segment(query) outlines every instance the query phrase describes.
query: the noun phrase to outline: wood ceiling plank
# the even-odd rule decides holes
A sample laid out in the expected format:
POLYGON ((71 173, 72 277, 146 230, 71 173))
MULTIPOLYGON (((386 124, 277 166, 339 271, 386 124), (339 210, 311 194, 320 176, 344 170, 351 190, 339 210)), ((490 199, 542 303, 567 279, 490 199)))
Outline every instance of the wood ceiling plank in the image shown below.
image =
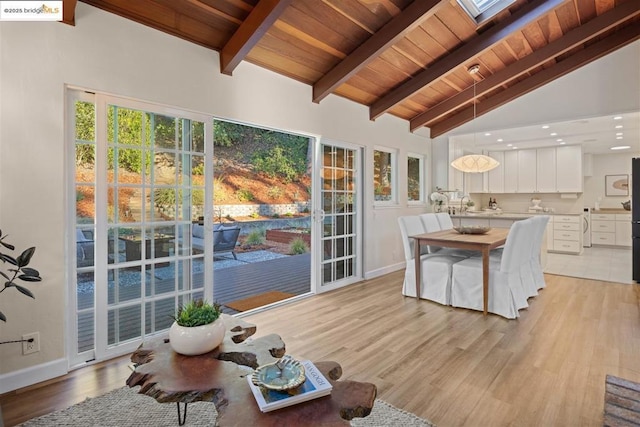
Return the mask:
POLYGON ((422 0, 412 3, 399 14, 386 24, 377 32, 360 45, 313 86, 313 102, 319 102, 341 84, 346 81, 382 52, 394 44, 419 24, 420 20, 426 19, 438 10, 442 5, 446 4, 446 0, 422 0))
POLYGON ((361 90, 352 86, 347 82, 339 87, 335 92, 336 96, 341 96, 345 98, 359 103, 363 105, 368 105, 375 100, 375 96, 370 93, 361 90))
POLYGON ((254 47, 283 12, 288 7, 292 0, 261 0, 243 22, 222 49, 220 56, 220 70, 222 74, 231 75, 233 71, 237 66, 246 56, 250 50, 254 47))
MULTIPOLYGON (((493 48, 482 53, 478 58, 479 62, 483 65, 483 68, 487 70, 492 74, 502 69, 506 66, 504 62, 500 59, 493 48)), ((468 78, 468 72, 466 72, 467 76, 468 78)))
MULTIPOLYGON (((528 56, 485 78, 477 84, 475 90, 477 96, 481 96, 514 80, 526 73, 531 73, 542 64, 554 64, 553 59, 588 41, 596 38, 619 25, 625 22, 632 22, 640 16, 640 2, 628 2, 590 21, 582 26, 571 31, 562 38, 552 42, 528 56)), ((420 127, 434 122, 445 115, 466 104, 473 98, 473 88, 470 87, 419 115, 411 120, 410 128, 412 131, 420 127)))
POLYGON ((576 2, 576 5, 579 22, 581 24, 589 21, 599 15, 598 14, 596 9, 595 0, 583 0, 576 2))
MULTIPOLYGON (((484 100, 477 105, 475 116, 481 116, 492 110, 534 90, 606 55, 639 39, 640 39, 640 25, 629 25, 614 33, 610 36, 588 47, 544 70, 484 100)), ((473 119, 473 108, 469 107, 459 113, 444 120, 431 127, 431 138, 435 138, 473 119)))
POLYGON ((290 35, 294 38, 302 41, 307 44, 330 54, 339 59, 346 57, 346 54, 323 41, 311 36, 308 34, 282 20, 277 20, 272 27, 290 35))
POLYGON ((321 73, 327 68, 327 63, 335 60, 334 56, 322 50, 316 48, 292 36, 288 33, 283 32, 273 27, 272 30, 265 34, 260 44, 260 46, 273 52, 272 62, 276 63, 283 59, 287 59, 314 69, 321 73))
POLYGON ((561 5, 564 0, 536 0, 512 15, 506 20, 497 24, 470 42, 459 48, 446 57, 432 64, 429 68, 380 99, 370 107, 370 116, 372 120, 378 117, 393 106, 410 96, 422 87, 426 86, 436 79, 446 74, 452 69, 460 65, 494 45, 513 32, 518 30, 561 5))
POLYGON ((402 81, 418 72, 423 68, 418 64, 417 64, 410 58, 394 47, 387 50, 380 55, 379 58, 390 64, 401 72, 404 77, 398 79, 398 81, 402 81))
POLYGON ((302 30, 308 31, 308 33, 321 39, 320 35, 316 33, 316 27, 318 27, 318 23, 325 27, 330 28, 344 38, 349 41, 350 47, 345 53, 349 53, 359 46, 370 34, 321 1, 315 0, 296 0, 287 11, 294 10, 298 11, 297 17, 301 19, 302 15, 306 15, 303 25, 299 25, 295 22, 291 22, 291 24, 302 30))
MULTIPOLYGON (((614 7, 615 7, 616 0, 596 0, 595 3, 596 10, 598 15, 599 15, 614 7)), ((634 1, 636 0, 632 0, 630 1, 634 1)))
POLYGON ((538 23, 534 23, 528 26, 523 29, 522 33, 524 37, 529 45, 534 51, 548 44, 548 41, 545 36, 538 23))
POLYGON ((380 57, 370 63, 357 74, 362 74, 362 77, 369 79, 375 84, 384 88, 383 90, 376 93, 382 93, 386 90, 388 90, 396 85, 398 81, 402 81, 410 77, 406 72, 399 68, 394 66, 382 58, 380 57))
POLYGON ((63 4, 62 8, 63 18, 61 22, 75 27, 75 11, 77 0, 63 0, 63 4))
POLYGON ((477 25, 470 18, 455 2, 451 2, 448 6, 443 8, 436 14, 436 18, 442 22, 458 39, 464 42, 468 41, 477 36, 477 25))
POLYGON ((507 38, 505 42, 509 47, 518 59, 524 58, 533 52, 533 50, 525 37, 520 31, 507 38))
POLYGON ((436 16, 434 16, 420 25, 420 28, 428 34, 433 39, 447 51, 451 51, 461 44, 462 40, 454 33, 436 16))
POLYGON ((266 48, 259 44, 252 50, 246 60, 254 64, 273 71, 277 73, 309 85, 323 74, 314 69, 286 58, 280 58, 274 63, 274 53, 271 49, 266 48))
POLYGON ((422 68, 426 68, 427 64, 434 59, 424 54, 425 52, 409 40, 406 38, 401 39, 398 43, 392 48, 397 50, 413 62, 422 68))
POLYGON ((440 58, 448 53, 447 49, 435 40, 420 26, 413 31, 407 34, 404 38, 412 43, 417 47, 424 52, 423 57, 431 59, 426 63, 428 64, 440 58))
POLYGON ((202 13, 206 13, 213 16, 217 16, 221 18, 226 21, 232 22, 237 25, 241 25, 243 21, 241 17, 237 17, 215 7, 209 5, 199 0, 182 0, 188 3, 202 11, 202 13))
POLYGON ((564 35, 556 14, 548 14, 538 21, 538 25, 548 42, 558 39, 564 35))
POLYGON ((563 34, 565 34, 572 29, 578 27, 580 24, 575 6, 572 1, 571 3, 567 3, 556 9, 555 13, 558 18, 563 34))
POLYGON ((512 52, 506 45, 505 43, 498 43, 490 49, 496 56, 505 66, 510 64, 516 61, 517 59, 512 52))
POLYGON ((352 22, 371 34, 375 33, 382 26, 395 16, 390 14, 386 8, 370 8, 359 2, 339 0, 321 0, 326 4, 348 19, 352 22))

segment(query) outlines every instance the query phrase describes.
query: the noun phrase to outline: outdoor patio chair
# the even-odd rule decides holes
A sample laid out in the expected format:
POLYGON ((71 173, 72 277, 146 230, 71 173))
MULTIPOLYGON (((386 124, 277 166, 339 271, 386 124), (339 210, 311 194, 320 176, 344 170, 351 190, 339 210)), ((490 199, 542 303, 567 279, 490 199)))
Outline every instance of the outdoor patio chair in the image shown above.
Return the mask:
MULTIPOLYGON (((232 254, 233 258, 237 260, 235 250, 240 232, 241 228, 237 226, 232 226, 228 227, 221 224, 214 225, 213 235, 214 251, 214 256, 224 253, 230 252, 232 254)), ((204 225, 194 224, 192 226, 192 247, 197 250, 204 251, 204 225)))
POLYGON ((91 230, 86 230, 76 229, 76 251, 77 267, 86 267, 94 265, 94 245, 93 234, 91 230))

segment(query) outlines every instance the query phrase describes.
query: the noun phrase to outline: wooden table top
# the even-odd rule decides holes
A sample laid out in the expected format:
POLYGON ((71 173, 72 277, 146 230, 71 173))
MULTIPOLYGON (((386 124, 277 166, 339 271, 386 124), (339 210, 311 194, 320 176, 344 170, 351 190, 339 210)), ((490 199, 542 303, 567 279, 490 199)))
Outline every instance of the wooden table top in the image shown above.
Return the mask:
POLYGON ((451 243, 471 243, 477 245, 493 245, 497 243, 503 244, 510 230, 506 228, 492 228, 485 234, 462 234, 452 229, 410 236, 409 237, 419 240, 423 243, 440 243, 444 244, 451 243))
POLYGON ((248 339, 257 331, 255 326, 231 316, 223 315, 227 332, 223 344, 209 353, 197 356, 186 356, 174 353, 167 339, 152 340, 144 343, 132 354, 131 359, 137 366, 126 382, 130 387, 142 386, 139 392, 153 397, 159 402, 182 402, 209 401, 214 403, 218 412, 218 424, 222 426, 275 426, 320 424, 324 426, 348 426, 350 419, 370 415, 377 392, 375 384, 352 381, 338 381, 342 374, 342 368, 337 362, 313 362, 333 386, 331 395, 266 413, 261 413, 245 377, 259 366, 276 361, 285 354, 285 344, 278 335, 273 334, 254 339, 248 339))

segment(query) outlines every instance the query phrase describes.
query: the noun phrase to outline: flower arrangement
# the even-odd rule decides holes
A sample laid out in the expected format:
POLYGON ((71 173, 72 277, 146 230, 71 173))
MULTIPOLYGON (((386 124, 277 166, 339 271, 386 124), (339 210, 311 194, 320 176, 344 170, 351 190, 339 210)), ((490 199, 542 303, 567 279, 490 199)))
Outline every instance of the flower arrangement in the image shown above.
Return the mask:
POLYGON ((431 192, 430 199, 431 201, 440 206, 448 202, 448 199, 446 195, 437 191, 436 191, 432 193, 431 192))

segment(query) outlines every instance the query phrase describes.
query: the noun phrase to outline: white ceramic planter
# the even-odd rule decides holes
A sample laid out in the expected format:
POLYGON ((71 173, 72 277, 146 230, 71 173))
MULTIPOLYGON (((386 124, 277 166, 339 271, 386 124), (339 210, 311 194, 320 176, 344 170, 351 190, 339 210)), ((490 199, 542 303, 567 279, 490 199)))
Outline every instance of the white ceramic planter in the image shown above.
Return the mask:
POLYGON ((223 341, 226 329, 222 318, 218 318, 215 322, 205 325, 194 327, 183 327, 174 322, 170 328, 169 333, 170 343, 174 351, 181 354, 190 356, 202 354, 209 352, 219 346, 223 341))

